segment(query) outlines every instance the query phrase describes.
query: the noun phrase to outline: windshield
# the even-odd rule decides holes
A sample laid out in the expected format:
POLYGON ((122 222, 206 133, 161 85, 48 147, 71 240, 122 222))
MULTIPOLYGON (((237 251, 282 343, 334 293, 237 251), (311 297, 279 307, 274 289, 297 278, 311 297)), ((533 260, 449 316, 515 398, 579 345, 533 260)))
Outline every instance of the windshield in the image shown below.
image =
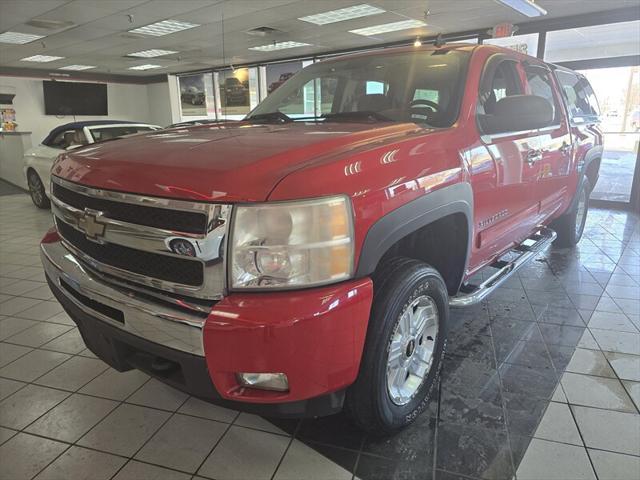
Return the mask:
POLYGON ((119 126, 117 127, 91 128, 90 131, 95 142, 98 142, 110 139, 117 138, 137 133, 155 130, 155 128, 150 126, 119 126))
POLYGON ((329 62, 320 62, 306 68, 288 80, 271 94, 245 118, 251 121, 274 121, 281 122, 312 119, 327 121, 350 121, 413 122, 433 127, 447 127, 452 125, 457 118, 469 55, 466 51, 448 50, 380 54, 329 62))

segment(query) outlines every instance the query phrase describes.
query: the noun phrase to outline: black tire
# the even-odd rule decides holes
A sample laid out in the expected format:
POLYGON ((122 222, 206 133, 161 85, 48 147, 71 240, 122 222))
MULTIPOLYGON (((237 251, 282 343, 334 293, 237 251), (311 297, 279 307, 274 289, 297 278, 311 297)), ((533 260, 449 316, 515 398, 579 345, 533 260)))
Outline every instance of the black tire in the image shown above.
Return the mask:
POLYGON ((31 198, 35 206, 41 209, 46 209, 50 208, 50 202, 46 195, 45 191, 44 186, 38 174, 33 170, 29 170, 27 176, 27 181, 31 198))
MULTIPOLYGON (((374 278, 374 298, 359 375, 355 383, 347 390, 346 411, 359 427, 375 435, 385 435, 390 434, 410 424, 425 410, 436 391, 446 344, 447 328, 449 312, 447 288, 440 274, 426 263, 406 258, 394 258, 382 265, 374 278), (431 299, 437 311, 437 334, 433 340, 429 337, 423 341, 434 341, 433 352, 430 366, 421 384, 405 404, 396 404, 387 386, 387 365, 389 350, 395 329, 403 312, 407 310, 418 297, 427 297, 431 299)), ((415 349, 407 347, 403 354, 410 360, 415 349)), ((413 345, 422 344, 423 339, 416 339, 413 345)))
POLYGON ((551 226, 557 232, 557 237, 554 243, 555 246, 563 248, 569 248, 574 246, 579 242, 582 237, 588 214, 588 209, 589 197, 591 189, 588 179, 584 176, 578 187, 575 204, 570 211, 566 213, 554 221, 551 226))

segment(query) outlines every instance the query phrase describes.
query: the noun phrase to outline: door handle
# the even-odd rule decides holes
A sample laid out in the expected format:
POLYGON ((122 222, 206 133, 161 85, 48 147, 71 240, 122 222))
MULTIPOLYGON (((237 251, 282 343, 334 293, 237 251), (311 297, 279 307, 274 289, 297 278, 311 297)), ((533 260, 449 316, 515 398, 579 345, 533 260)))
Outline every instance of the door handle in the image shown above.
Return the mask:
POLYGON ((541 150, 529 150, 527 153, 526 160, 529 165, 532 165, 538 161, 542 160, 543 155, 541 150))
POLYGON ((571 151, 571 145, 565 142, 564 141, 562 145, 559 149, 560 153, 565 156, 569 155, 571 151))

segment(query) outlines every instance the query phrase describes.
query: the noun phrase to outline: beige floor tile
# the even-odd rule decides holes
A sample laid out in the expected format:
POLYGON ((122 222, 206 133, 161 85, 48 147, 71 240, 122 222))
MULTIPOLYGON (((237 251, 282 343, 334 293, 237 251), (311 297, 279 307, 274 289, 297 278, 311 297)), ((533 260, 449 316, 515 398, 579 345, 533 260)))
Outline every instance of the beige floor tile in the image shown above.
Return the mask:
POLYGON ((640 381, 640 356, 636 355, 632 355, 610 352, 604 352, 604 354, 610 363, 619 378, 634 381, 640 381))
POLYGON ((594 312, 587 326, 591 329, 595 328, 598 329, 638 333, 638 331, 634 324, 629 320, 627 316, 621 313, 601 312, 594 312))
POLYGON ((118 406, 118 402, 77 394, 73 394, 60 403, 26 428, 27 432, 71 443, 76 441, 118 406))
POLYGON ((627 332, 618 332, 609 330, 595 329, 589 329, 603 351, 623 353, 635 355, 640 355, 640 334, 627 332))
POLYGON ((640 382, 629 381, 624 379, 622 382, 625 388, 635 404, 636 408, 640 411, 640 382))
POLYGON ((98 376, 108 368, 107 364, 100 360, 76 356, 63 363, 35 381, 38 384, 71 391, 76 391, 98 376))
POLYGON ((228 431, 197 473, 220 480, 241 480, 245 479, 262 480, 269 480, 272 476, 290 441, 287 437, 240 427, 234 425, 228 431))
POLYGON ((239 413, 234 410, 229 409, 206 402, 193 397, 190 397, 177 412, 228 423, 232 423, 239 413))
POLYGON ((268 420, 260 416, 244 412, 241 412, 235 421, 234 425, 242 426, 279 434, 288 435, 288 434, 273 424, 268 420))
POLYGON ((615 374, 601 351, 577 348, 574 352, 569 363, 566 368, 566 372, 580 373, 590 375, 615 378, 615 374))
POLYGON ((77 442, 79 445, 107 452, 125 456, 132 456, 152 436, 169 417, 170 413, 138 406, 122 404, 77 442))
POLYGON ((11 428, 18 429, 22 429, 40 417, 67 397, 68 393, 48 388, 35 385, 28 385, 4 399, 0 404, 0 425, 11 428))
POLYGON ((6 377, 27 382, 31 382, 49 371, 69 358, 69 355, 57 352, 52 352, 40 350, 33 350, 10 363, 0 369, 0 376, 6 377))
POLYGON ((77 328, 72 328, 72 329, 41 346, 41 348, 70 354, 78 354, 86 348, 85 344, 77 328))
POLYGON ((4 317, 0 322, 0 340, 5 340, 13 336, 34 326, 40 325, 40 322, 14 317, 4 317))
POLYGON ((127 402, 140 405, 173 411, 179 408, 185 401, 188 397, 188 395, 172 387, 152 378, 143 386, 127 399, 127 402))
POLYGON ((640 457, 589 449, 589 455, 597 475, 600 480, 627 480, 640 478, 640 457))
POLYGON ((144 384, 149 378, 147 375, 136 370, 131 370, 127 372, 119 372, 114 369, 109 368, 82 388, 80 389, 80 393, 84 393, 88 394, 120 401, 124 400, 128 397, 144 384))
POLYGON ((140 462, 131 459, 118 473, 112 480, 191 480, 191 475, 140 462))
POLYGON ((0 343, 0 368, 22 356, 33 350, 27 347, 9 344, 7 343, 0 343))
POLYGON ((597 480, 595 476, 585 449, 581 447, 546 441, 547 440, 533 439, 529 445, 519 466, 516 473, 518 480, 597 480))
POLYGON ((183 471, 195 473, 198 468, 228 428, 227 424, 184 415, 176 414, 158 431, 136 455, 136 459, 163 466, 183 471))
POLYGON ((535 432, 534 437, 546 440, 583 446, 581 438, 568 405, 564 403, 551 402, 548 406, 535 432))
POLYGON ((109 480, 127 460, 124 458, 75 446, 72 446, 37 476, 36 480, 58 480, 62 479, 85 480, 109 480))
POLYGON ((19 381, 2 378, 0 378, 0 400, 1 400, 11 395, 21 388, 27 384, 19 381))
POLYGON ((564 391, 570 404, 582 405, 587 406, 631 412, 636 411, 634 406, 619 380, 615 379, 570 373, 564 373, 561 379, 561 383, 564 391))
POLYGON ((44 321, 64 311, 62 307, 56 300, 52 301, 43 301, 32 307, 20 312, 16 316, 33 320, 44 321))
POLYGON ((16 430, 9 429, 4 427, 0 427, 0 445, 4 443, 18 433, 16 430))
POLYGON ((58 337, 71 329, 73 327, 58 324, 43 322, 38 322, 29 328, 18 333, 6 339, 7 342, 32 347, 38 347, 58 337))
POLYGON ((284 457, 274 477, 274 480, 298 480, 303 478, 307 480, 348 480, 352 478, 352 474, 347 470, 298 440, 294 440, 284 457))
POLYGON ((636 455, 640 455, 640 414, 628 413, 576 406, 571 406, 586 447, 636 455))
POLYGON ((0 459, 11 459, 11 461, 2 461, 2 478, 9 480, 31 479, 35 475, 65 450, 69 445, 58 442, 22 433, 19 433, 5 443, 0 446, 0 459))

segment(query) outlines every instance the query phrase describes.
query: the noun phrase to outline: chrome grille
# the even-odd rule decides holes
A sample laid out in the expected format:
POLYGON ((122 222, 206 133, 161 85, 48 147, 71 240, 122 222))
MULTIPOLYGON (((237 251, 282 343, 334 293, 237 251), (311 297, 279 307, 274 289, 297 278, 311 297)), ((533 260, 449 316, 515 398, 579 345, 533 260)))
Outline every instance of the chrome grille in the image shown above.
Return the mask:
POLYGON ((94 269, 130 282, 182 295, 205 299, 218 299, 222 297, 224 286, 224 247, 230 205, 203 203, 134 195, 86 187, 52 176, 52 209, 59 232, 66 247, 94 269))

